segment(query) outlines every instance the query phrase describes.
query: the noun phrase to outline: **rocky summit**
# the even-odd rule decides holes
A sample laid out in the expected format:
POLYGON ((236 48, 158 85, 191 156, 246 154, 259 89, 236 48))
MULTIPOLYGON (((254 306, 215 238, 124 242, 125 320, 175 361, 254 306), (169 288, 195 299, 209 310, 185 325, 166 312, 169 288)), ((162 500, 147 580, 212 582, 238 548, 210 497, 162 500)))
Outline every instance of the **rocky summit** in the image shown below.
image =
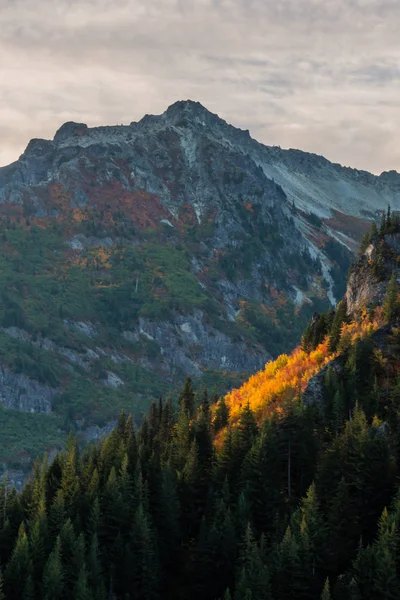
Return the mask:
POLYGON ((18 161, 0 169, 0 341, 0 460, 21 463, 34 453, 57 446, 71 426, 95 438, 123 407, 139 418, 153 398, 181 384, 187 374, 220 393, 261 368, 269 360, 294 347, 312 313, 332 307, 345 291, 348 268, 362 236, 390 203, 393 211, 400 210, 400 175, 394 171, 375 175, 333 164, 319 155, 261 145, 246 132, 231 126, 195 101, 177 102, 159 116, 148 115, 131 125, 89 128, 86 124, 65 123, 51 140, 32 140, 18 161))

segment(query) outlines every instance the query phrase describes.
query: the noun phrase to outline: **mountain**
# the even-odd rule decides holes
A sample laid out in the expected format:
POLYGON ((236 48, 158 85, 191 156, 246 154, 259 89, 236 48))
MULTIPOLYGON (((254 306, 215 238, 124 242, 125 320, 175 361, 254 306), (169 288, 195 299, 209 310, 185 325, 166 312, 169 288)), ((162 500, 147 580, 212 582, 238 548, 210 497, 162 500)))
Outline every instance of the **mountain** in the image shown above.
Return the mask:
POLYGON ((80 453, 78 442, 71 437, 64 452, 36 465, 31 478, 19 495, 7 481, 0 484, 0 537, 0 592, 4 600, 44 599, 187 600, 291 600, 296 597, 312 600, 381 600, 399 597, 400 575, 399 549, 400 541, 400 393, 399 382, 400 348, 400 218, 389 215, 378 232, 374 229, 364 238, 359 258, 352 266, 346 293, 334 311, 314 315, 303 335, 301 346, 290 355, 283 355, 213 405, 206 392, 196 395, 189 377, 180 393, 166 401, 154 401, 138 432, 133 426, 132 417, 121 413, 116 428, 104 439, 80 453))
POLYGON ((0 400, 2 404, 3 442, 0 459, 22 464, 34 453, 57 446, 71 426, 96 438, 124 407, 139 420, 153 398, 179 386, 187 375, 220 393, 236 385, 276 356, 295 347, 312 313, 333 306, 345 291, 346 273, 363 234, 389 203, 394 211, 400 209, 400 175, 392 171, 378 176, 334 165, 320 156, 262 145, 193 101, 172 104, 161 116, 148 116, 127 126, 89 128, 86 124, 65 123, 51 140, 32 140, 18 161, 0 170, 0 400))

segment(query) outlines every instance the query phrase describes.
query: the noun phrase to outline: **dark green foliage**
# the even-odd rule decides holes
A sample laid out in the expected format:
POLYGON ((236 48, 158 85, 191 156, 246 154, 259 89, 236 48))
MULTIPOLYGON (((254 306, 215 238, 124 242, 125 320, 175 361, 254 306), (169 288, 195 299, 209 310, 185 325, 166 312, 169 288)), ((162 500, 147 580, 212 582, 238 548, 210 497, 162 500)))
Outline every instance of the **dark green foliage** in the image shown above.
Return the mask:
MULTIPOLYGON (((0 487, 0 559, 4 600, 182 600, 189 598, 196 600, 308 600, 397 599, 399 586, 400 508, 398 481, 400 417, 397 405, 400 385, 396 372, 400 349, 390 337, 390 368, 381 366, 372 335, 352 345, 341 358, 341 367, 326 369, 323 407, 303 406, 301 399, 282 405, 280 411, 257 423, 249 402, 242 406, 237 422, 231 424, 226 403, 222 399, 214 409, 205 390, 198 398, 189 379, 175 401, 154 402, 138 433, 134 429, 131 418, 122 413, 114 430, 99 443, 81 451, 71 435, 64 450, 50 462, 36 463, 30 480, 19 495, 6 481, 0 487), (181 403, 178 412, 172 406, 181 403)), ((334 317, 316 318, 305 342, 312 348, 328 334, 332 338, 345 319, 345 305, 339 305, 334 317)), ((388 348, 381 350, 387 359, 388 348)))
POLYGON ((217 405, 217 408, 215 412, 215 417, 213 423, 214 430, 216 433, 223 428, 227 426, 229 418, 229 410, 227 406, 224 398, 221 398, 217 405))
POLYGON ((195 395, 191 378, 189 376, 186 380, 183 388, 179 398, 179 402, 181 409, 188 413, 189 416, 192 416, 195 408, 195 395))
POLYGON ((302 349, 307 352, 314 350, 325 338, 328 333, 330 332, 335 312, 331 311, 329 313, 323 314, 314 314, 305 331, 302 337, 302 349))
POLYGON ((399 312, 399 302, 398 298, 399 288, 396 277, 395 273, 393 273, 390 280, 385 299, 383 306, 384 314, 385 319, 389 322, 393 320, 397 316, 399 312))
POLYGON ((329 352, 336 352, 340 338, 342 326, 347 320, 347 308, 345 300, 339 302, 334 315, 329 333, 329 352))

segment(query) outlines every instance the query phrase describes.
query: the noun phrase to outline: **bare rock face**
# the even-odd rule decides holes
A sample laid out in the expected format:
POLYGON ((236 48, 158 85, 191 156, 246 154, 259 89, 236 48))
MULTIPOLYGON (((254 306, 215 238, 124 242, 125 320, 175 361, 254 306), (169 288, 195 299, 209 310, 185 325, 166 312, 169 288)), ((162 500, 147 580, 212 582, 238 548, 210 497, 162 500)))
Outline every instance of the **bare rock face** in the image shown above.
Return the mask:
POLYGON ((51 403, 58 390, 29 378, 25 374, 14 373, 0 364, 0 402, 7 408, 17 409, 26 412, 31 412, 50 413, 52 408, 51 403))
POLYGON ((205 324, 202 311, 195 311, 191 316, 176 315, 173 321, 154 322, 140 318, 138 334, 144 335, 150 340, 154 340, 159 345, 162 357, 162 367, 172 373, 176 368, 180 368, 188 375, 196 377, 200 376, 203 369, 222 370, 242 373, 254 371, 263 367, 266 362, 273 357, 256 343, 252 349, 242 341, 235 342, 225 334, 210 326, 205 324))
POLYGON ((306 405, 314 405, 323 406, 324 402, 324 383, 326 374, 329 368, 339 376, 343 370, 343 357, 338 357, 330 362, 314 376, 310 380, 302 396, 303 402, 306 405))
POLYGON ((395 273, 399 281, 400 277, 400 266, 397 260, 400 250, 400 234, 390 234, 384 236, 384 240, 378 237, 374 238, 358 261, 352 268, 349 276, 347 288, 345 296, 347 304, 347 311, 350 316, 356 314, 364 309, 369 310, 375 306, 383 304, 389 280, 392 274, 395 273))
POLYGON ((347 305, 347 311, 349 315, 359 312, 363 309, 367 309, 382 302, 384 297, 387 283, 379 281, 373 271, 370 261, 374 257, 376 250, 371 244, 367 251, 366 255, 361 259, 353 269, 349 277, 348 284, 345 297, 347 305))

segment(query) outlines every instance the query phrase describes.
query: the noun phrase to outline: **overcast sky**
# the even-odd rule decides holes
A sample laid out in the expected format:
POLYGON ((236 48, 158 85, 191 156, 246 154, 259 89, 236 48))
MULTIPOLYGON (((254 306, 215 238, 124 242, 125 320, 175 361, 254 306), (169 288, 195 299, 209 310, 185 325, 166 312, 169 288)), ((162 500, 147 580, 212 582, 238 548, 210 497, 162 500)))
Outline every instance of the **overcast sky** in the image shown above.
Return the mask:
POLYGON ((32 137, 51 138, 62 123, 69 120, 82 121, 90 125, 128 123, 148 113, 159 114, 179 98, 197 100, 232 124, 251 131, 252 136, 265 143, 298 148, 319 153, 336 162, 377 172, 400 168, 400 0, 0 0, 0 166, 18 158, 32 137))

